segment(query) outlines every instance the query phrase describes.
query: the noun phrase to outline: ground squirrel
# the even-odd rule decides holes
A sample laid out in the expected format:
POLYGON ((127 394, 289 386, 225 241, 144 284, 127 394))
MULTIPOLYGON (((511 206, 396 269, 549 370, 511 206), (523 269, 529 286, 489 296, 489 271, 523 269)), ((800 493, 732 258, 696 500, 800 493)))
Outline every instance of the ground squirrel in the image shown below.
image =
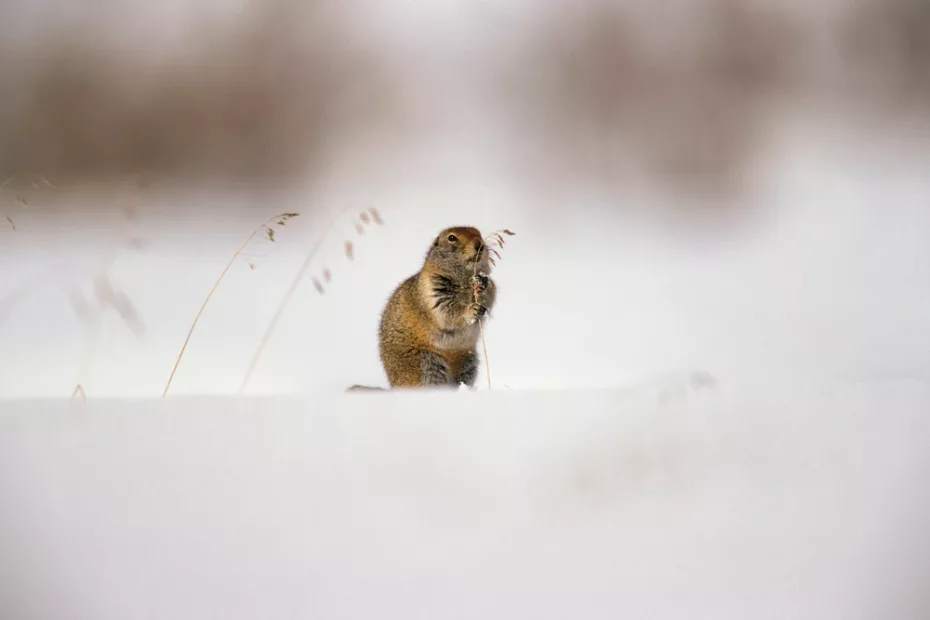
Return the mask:
POLYGON ((477 344, 479 337, 479 321, 494 306, 497 285, 487 276, 491 269, 488 253, 479 230, 472 227, 452 227, 441 232, 430 247, 421 270, 400 284, 395 290, 383 310, 379 332, 380 357, 392 388, 440 387, 457 387, 461 383, 473 388, 478 372, 477 344))

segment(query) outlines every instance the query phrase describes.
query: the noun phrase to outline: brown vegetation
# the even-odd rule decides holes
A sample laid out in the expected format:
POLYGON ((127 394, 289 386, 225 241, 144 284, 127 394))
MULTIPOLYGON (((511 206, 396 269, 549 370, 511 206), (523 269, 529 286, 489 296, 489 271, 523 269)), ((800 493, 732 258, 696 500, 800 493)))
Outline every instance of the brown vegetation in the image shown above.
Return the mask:
POLYGON ((359 126, 373 131, 393 113, 394 95, 379 58, 345 36, 346 25, 331 1, 276 0, 250 4, 231 24, 198 26, 184 46, 150 53, 121 54, 104 38, 104 26, 77 22, 58 29, 52 37, 5 48, 0 78, 5 94, 0 110, 0 177, 37 172, 65 183, 71 180, 104 180, 138 174, 149 180, 167 178, 184 180, 255 184, 303 178, 327 151, 359 126))

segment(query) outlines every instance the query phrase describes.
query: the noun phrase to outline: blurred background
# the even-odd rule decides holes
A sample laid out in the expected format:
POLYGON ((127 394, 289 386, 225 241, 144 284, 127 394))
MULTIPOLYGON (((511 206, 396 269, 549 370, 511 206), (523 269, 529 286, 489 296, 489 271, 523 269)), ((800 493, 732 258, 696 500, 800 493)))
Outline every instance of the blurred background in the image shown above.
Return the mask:
POLYGON ((279 393, 385 384, 377 358, 376 331, 380 309, 396 284, 418 269, 431 238, 443 227, 461 224, 516 231, 496 269, 501 299, 486 334, 495 387, 615 387, 666 372, 704 370, 718 377, 838 377, 858 381, 930 379, 930 0, 673 0, 660 9, 639 0, 393 2, 316 0, 114 2, 110 0, 8 0, 0 5, 0 378, 1 396, 160 396, 200 305, 238 247, 258 229, 212 295, 177 369, 171 393, 279 393), (300 213, 281 227, 276 214, 300 213))

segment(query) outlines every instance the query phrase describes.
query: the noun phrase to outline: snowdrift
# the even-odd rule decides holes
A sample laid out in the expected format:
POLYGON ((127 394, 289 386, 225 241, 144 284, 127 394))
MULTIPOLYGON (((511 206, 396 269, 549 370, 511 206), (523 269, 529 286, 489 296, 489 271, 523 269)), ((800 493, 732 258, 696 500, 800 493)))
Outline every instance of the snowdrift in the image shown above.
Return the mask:
POLYGON ((926 533, 930 463, 930 383, 890 383, 618 391, 513 391, 312 395, 300 398, 188 398, 91 402, 23 401, 0 404, 0 617, 10 620, 242 619, 301 618, 549 618, 918 619, 929 615, 930 545, 926 533))

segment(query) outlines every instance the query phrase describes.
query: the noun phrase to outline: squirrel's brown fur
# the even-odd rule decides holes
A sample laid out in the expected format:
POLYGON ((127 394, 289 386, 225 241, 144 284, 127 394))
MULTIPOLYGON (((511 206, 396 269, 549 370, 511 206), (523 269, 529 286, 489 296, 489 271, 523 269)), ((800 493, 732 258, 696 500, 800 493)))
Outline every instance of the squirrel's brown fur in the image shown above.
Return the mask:
POLYGON ((488 254, 480 232, 473 227, 451 227, 439 234, 430 248, 420 271, 407 279, 396 288, 383 311, 379 331, 380 356, 390 384, 393 388, 456 387, 461 383, 473 388, 478 370, 477 345, 480 327, 478 322, 494 306, 497 285, 487 276, 491 269, 488 254))

